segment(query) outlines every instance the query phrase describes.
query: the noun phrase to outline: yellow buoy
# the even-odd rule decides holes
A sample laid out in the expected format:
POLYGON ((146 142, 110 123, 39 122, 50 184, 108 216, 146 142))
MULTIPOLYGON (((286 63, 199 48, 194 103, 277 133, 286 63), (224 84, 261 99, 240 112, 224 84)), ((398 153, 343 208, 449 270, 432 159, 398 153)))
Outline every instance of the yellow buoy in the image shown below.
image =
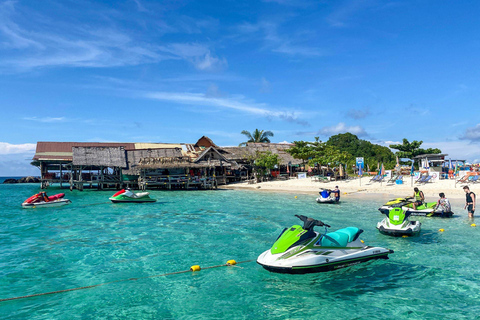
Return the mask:
POLYGON ((437 230, 440 232, 444 232, 446 230, 442 229, 437 230))
POLYGON ((363 243, 366 243, 362 240, 359 240, 363 243))
POLYGON ((408 236, 407 235, 403 235, 402 238, 407 238, 408 236))
POLYGON ((200 269, 202 268, 198 265, 193 265, 195 266, 191 266, 190 270, 193 272, 198 271, 202 270, 200 269))
POLYGON ((229 265, 235 265, 238 263, 234 260, 228 260, 226 264, 229 265))
POLYGON ((297 196, 295 196, 295 199, 297 199, 297 196))
POLYGON ((476 224, 474 223, 470 225, 472 226, 470 227, 476 227, 476 224))

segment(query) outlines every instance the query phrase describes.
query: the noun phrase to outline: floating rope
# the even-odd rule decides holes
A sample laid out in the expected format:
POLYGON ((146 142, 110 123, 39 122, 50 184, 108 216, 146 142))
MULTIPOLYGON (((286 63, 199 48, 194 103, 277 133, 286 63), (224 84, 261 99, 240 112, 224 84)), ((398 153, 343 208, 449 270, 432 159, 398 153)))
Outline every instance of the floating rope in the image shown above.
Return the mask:
POLYGON ((94 285, 80 287, 55 291, 15 297, 0 299, 0 302, 23 299, 34 297, 55 294, 86 289, 103 286, 109 284, 128 281, 137 281, 137 280, 153 278, 186 273, 198 271, 208 269, 230 266, 236 266, 234 265, 250 262, 255 260, 248 260, 236 262, 235 260, 229 260, 226 264, 218 265, 201 268, 198 266, 193 266, 188 270, 174 272, 156 275, 135 278, 121 279, 94 285))

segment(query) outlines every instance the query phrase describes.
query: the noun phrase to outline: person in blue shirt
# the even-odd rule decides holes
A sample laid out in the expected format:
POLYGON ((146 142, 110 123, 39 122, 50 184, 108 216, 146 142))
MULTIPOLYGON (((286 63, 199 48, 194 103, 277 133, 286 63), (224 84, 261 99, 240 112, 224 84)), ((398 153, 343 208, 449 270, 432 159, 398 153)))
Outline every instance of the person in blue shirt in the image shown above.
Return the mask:
POLYGON ((335 186, 335 189, 331 191, 333 192, 335 196, 335 200, 338 202, 340 199, 340 191, 338 187, 339 186, 335 186))

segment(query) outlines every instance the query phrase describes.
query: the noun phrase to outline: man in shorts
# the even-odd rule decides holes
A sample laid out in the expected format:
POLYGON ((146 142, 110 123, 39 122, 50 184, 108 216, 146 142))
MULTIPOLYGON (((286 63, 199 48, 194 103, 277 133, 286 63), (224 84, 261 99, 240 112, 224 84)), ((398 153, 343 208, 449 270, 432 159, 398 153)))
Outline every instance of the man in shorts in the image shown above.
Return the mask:
POLYGON ((475 209, 476 196, 475 193, 471 192, 468 186, 464 186, 463 189, 465 191, 466 195, 466 203, 464 209, 467 209, 469 218, 473 218, 475 209))
POLYGON ((415 202, 413 204, 413 209, 415 210, 424 203, 425 199, 423 192, 421 191, 416 187, 415 186, 413 197, 415 198, 415 202))

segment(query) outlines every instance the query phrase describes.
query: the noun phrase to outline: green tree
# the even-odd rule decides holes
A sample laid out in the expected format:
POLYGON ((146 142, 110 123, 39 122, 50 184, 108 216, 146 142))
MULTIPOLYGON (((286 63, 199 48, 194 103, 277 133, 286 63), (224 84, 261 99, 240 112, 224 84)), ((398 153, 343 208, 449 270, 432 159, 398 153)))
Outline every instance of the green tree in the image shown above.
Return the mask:
POLYGON ((437 148, 432 148, 424 149, 420 148, 423 142, 424 141, 418 141, 414 140, 410 143, 405 137, 401 144, 394 144, 390 145, 390 148, 398 150, 395 154, 400 158, 407 158, 411 159, 418 155, 427 154, 437 154, 441 153, 441 150, 437 148))
POLYGON ((326 142, 328 146, 332 146, 343 152, 348 152, 352 157, 352 161, 354 161, 354 157, 364 157, 365 166, 368 164, 371 170, 377 167, 377 163, 384 163, 386 169, 390 169, 394 168, 396 161, 395 155, 388 147, 374 144, 369 141, 360 139, 356 135, 346 132, 348 133, 339 134, 332 136, 326 142))
POLYGON ((253 134, 246 130, 242 130, 241 134, 245 135, 248 139, 248 141, 244 142, 243 142, 238 146, 243 146, 247 144, 248 142, 261 143, 270 143, 270 141, 269 137, 273 137, 274 135, 271 131, 267 131, 255 129, 254 133, 253 134))
POLYGON ((273 153, 269 151, 263 152, 259 152, 257 151, 254 158, 255 167, 258 173, 262 176, 264 176, 268 174, 270 170, 275 168, 276 165, 279 165, 279 158, 278 154, 273 154, 273 153))
POLYGON ((308 160, 309 165, 313 166, 318 163, 322 165, 346 163, 348 160, 352 159, 352 155, 345 151, 339 151, 336 147, 328 145, 324 142, 320 142, 319 137, 315 137, 315 142, 299 141, 294 141, 294 146, 285 151, 291 154, 294 158, 303 160, 304 164, 308 160))

